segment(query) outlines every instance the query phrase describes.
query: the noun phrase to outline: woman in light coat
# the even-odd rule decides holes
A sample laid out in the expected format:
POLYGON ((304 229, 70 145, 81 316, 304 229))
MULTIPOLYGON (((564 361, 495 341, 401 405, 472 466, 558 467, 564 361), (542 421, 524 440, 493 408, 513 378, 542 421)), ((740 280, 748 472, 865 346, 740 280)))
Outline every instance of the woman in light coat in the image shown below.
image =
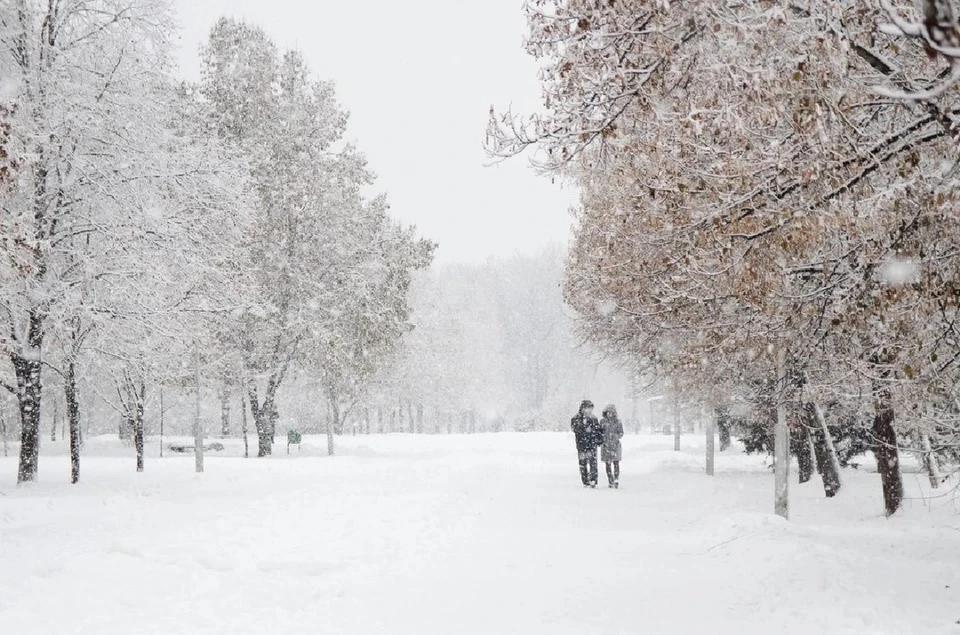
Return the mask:
POLYGON ((619 488, 620 463, 622 455, 622 448, 621 439, 624 434, 623 426, 617 415, 616 407, 612 403, 604 408, 600 423, 603 435, 603 440, 601 452, 601 459, 605 464, 610 488, 619 488))

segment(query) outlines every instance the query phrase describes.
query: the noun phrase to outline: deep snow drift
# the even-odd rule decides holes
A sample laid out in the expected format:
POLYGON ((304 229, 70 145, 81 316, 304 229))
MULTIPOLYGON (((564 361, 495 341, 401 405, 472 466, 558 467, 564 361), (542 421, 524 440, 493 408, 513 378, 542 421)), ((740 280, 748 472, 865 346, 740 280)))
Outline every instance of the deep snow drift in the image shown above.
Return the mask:
POLYGON ((933 499, 917 475, 904 475, 909 499, 898 517, 884 519, 877 475, 848 469, 840 497, 824 500, 818 481, 792 488, 792 521, 771 516, 773 480, 763 458, 730 452, 719 455, 714 479, 703 475, 700 437, 684 436, 685 451, 672 453, 672 438, 645 435, 625 437, 622 490, 581 488, 571 436, 540 433, 438 437, 399 435, 339 439, 340 456, 324 458, 325 438, 307 437, 302 451, 263 460, 237 458, 239 444, 231 440, 224 455, 208 454, 205 475, 194 475, 192 456, 156 457, 158 445, 151 445, 145 474, 135 474, 132 451, 106 439, 91 439, 85 451, 81 485, 69 487, 67 459, 50 443, 41 458, 41 482, 29 488, 15 488, 15 458, 0 458, 0 633, 257 633, 592 633, 960 633, 960 502, 950 486, 933 499))

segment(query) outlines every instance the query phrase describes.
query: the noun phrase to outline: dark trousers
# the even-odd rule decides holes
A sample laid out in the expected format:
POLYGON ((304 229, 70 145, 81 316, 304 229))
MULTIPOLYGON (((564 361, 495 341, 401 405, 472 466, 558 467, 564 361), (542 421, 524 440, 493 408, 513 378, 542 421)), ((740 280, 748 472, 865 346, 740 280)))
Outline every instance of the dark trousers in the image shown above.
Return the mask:
POLYGON ((606 471, 610 485, 619 482, 620 468, 620 464, 618 460, 613 462, 606 462, 606 471))
POLYGON ((598 481, 598 460, 596 450, 579 452, 579 466, 582 483, 586 486, 592 485, 596 485, 598 481))

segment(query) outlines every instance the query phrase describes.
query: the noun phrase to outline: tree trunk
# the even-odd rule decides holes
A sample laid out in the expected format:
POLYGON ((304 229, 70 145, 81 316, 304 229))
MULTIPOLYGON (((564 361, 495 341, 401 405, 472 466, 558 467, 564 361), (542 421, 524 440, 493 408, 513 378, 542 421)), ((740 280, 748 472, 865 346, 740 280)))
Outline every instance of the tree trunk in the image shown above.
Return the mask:
POLYGON ((36 481, 37 476, 40 441, 40 423, 42 387, 41 382, 42 359, 41 355, 43 340, 42 319, 37 311, 31 311, 27 346, 25 352, 10 354, 17 382, 17 394, 21 425, 21 442, 18 471, 18 484, 36 481))
POLYGON ((195 468, 195 473, 202 473, 204 469, 203 429, 201 419, 201 388, 200 355, 196 342, 194 342, 194 378, 195 400, 195 409, 193 426, 195 468))
POLYGON ((793 426, 790 431, 791 449, 798 462, 799 483, 803 484, 810 481, 814 472, 814 460, 811 450, 809 427, 801 420, 798 425, 793 426))
POLYGON ((805 411, 807 415, 808 425, 813 443, 818 472, 820 472, 826 497, 833 497, 841 488, 841 481, 839 460, 822 409, 817 402, 805 404, 805 411))
POLYGON ((407 403, 408 423, 410 433, 416 433, 416 425, 413 412, 413 406, 412 402, 408 401, 407 403))
POLYGON ((706 433, 706 474, 710 476, 714 476, 715 468, 715 418, 709 418, 707 422, 706 433))
POLYGON ((674 381, 674 389, 672 399, 674 431, 673 429, 674 439, 674 451, 680 451, 681 447, 681 435, 679 409, 679 396, 676 388, 676 384, 674 381))
POLYGON ((9 453, 8 440, 6 424, 6 420, 3 414, 2 410, 0 410, 0 438, 2 438, 3 447, 4 451, 4 457, 8 457, 9 453))
POLYGON ((272 454, 272 441, 273 437, 270 428, 270 411, 273 409, 270 403, 271 399, 269 395, 265 397, 265 402, 261 405, 257 396, 256 389, 251 387, 249 391, 249 396, 251 414, 253 418, 258 438, 258 458, 262 458, 272 454))
POLYGON ((384 434, 384 415, 382 406, 377 408, 378 414, 378 430, 380 434, 384 434))
POLYGON ((330 403, 332 414, 332 421, 327 427, 327 442, 328 456, 334 456, 335 452, 334 432, 340 424, 340 414, 339 405, 335 399, 331 399, 330 403))
POLYGON ((244 447, 244 457, 249 459, 249 447, 247 433, 248 435, 248 425, 246 405, 246 399, 241 390, 241 425, 242 427, 241 432, 243 437, 244 447))
POLYGON ((275 444, 275 439, 277 426, 279 415, 275 400, 272 397, 269 401, 268 419, 270 440, 271 444, 275 444))
POLYGON ((72 360, 68 362, 66 371, 65 392, 67 415, 69 426, 71 469, 71 483, 75 484, 79 482, 80 466, 80 455, 81 433, 78 392, 77 387, 75 362, 72 360))
POLYGON ((160 390, 159 425, 159 457, 163 458, 163 447, 165 427, 165 415, 164 392, 162 384, 161 383, 160 390))
POLYGON ((53 417, 51 429, 51 442, 56 442, 57 438, 57 429, 60 425, 59 400, 54 397, 53 404, 53 417))
POLYGON ((417 431, 420 435, 424 433, 424 406, 421 404, 417 404, 417 431))
MULTIPOLYGON (((776 422, 774 428, 775 480, 775 514, 789 520, 789 466, 790 462, 789 437, 783 394, 776 395, 776 422)), ((777 358, 777 385, 782 389, 786 385, 785 368, 785 352, 781 345, 777 358)))
POLYGON ((730 419, 729 410, 723 407, 717 408, 717 424, 719 440, 719 450, 722 452, 727 450, 731 444, 730 419))
POLYGON ((813 465, 814 463, 814 470, 816 474, 822 474, 820 459, 816 456, 816 447, 814 441, 814 430, 806 422, 806 415, 804 415, 804 421, 803 425, 807 425, 807 438, 810 456, 814 457, 813 465))
POLYGON ((470 412, 470 433, 476 433, 476 413, 473 409, 470 412))
POLYGON ((257 430, 258 442, 258 458, 262 458, 272 454, 272 437, 269 431, 269 423, 266 416, 260 413, 254 416, 255 426, 257 430))
POLYGON ((890 516, 898 510, 903 498, 903 488, 895 427, 895 414, 889 387, 874 379, 873 388, 875 414, 873 423, 874 449, 878 471, 881 477, 886 515, 890 516))
POLYGON ((143 472, 144 466, 144 425, 145 403, 145 382, 141 379, 138 388, 134 388, 136 397, 134 419, 134 442, 136 450, 136 466, 137 472, 143 472))
POLYGON ((935 489, 939 486, 941 480, 941 476, 938 459, 932 450, 929 435, 926 430, 920 430, 920 436, 923 465, 928 474, 931 487, 935 489))
POLYGON ((221 409, 221 438, 228 438, 230 435, 230 428, 231 400, 232 394, 229 386, 224 386, 220 393, 221 409))

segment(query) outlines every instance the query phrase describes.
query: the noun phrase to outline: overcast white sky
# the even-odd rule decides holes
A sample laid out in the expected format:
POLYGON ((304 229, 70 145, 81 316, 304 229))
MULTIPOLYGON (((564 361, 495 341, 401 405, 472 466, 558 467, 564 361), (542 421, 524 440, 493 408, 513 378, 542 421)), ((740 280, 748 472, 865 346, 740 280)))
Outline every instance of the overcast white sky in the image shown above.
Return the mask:
POLYGON ((317 76, 336 81, 340 102, 352 113, 348 135, 366 153, 397 218, 417 225, 421 233, 439 243, 438 261, 478 261, 490 256, 532 251, 545 243, 567 240, 570 222, 568 210, 576 194, 534 174, 524 156, 490 168, 481 146, 490 104, 529 113, 539 105, 535 62, 522 51, 524 24, 520 0, 484 0, 480 3, 445 0, 174 0, 182 27, 179 59, 183 74, 192 80, 198 76, 198 47, 219 15, 230 15, 260 24, 281 48, 301 49, 317 76))

